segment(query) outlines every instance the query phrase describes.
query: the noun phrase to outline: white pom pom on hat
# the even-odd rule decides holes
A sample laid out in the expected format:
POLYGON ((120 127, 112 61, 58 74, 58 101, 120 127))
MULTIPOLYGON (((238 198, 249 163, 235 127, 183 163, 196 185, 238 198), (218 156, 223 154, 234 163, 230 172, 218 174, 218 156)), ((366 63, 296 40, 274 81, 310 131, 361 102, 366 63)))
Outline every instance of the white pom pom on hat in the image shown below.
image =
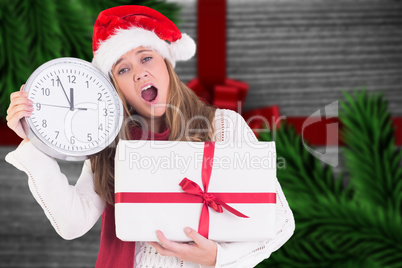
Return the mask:
POLYGON ((115 7, 102 11, 95 22, 93 34, 93 65, 103 72, 106 75, 110 72, 115 62, 124 54, 140 46, 146 47, 158 51, 161 56, 169 61, 174 68, 176 61, 184 61, 193 57, 196 50, 196 46, 194 40, 186 34, 182 34, 172 21, 160 13, 150 8, 143 6, 129 5, 115 7))

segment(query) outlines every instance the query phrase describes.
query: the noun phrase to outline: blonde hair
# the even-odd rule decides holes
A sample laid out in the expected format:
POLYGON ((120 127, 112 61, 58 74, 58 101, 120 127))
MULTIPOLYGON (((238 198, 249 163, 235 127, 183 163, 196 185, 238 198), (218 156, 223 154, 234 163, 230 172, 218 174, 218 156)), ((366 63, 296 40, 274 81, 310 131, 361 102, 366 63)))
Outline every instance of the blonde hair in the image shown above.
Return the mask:
MULTIPOLYGON (((169 75, 170 80, 166 111, 163 119, 166 126, 171 131, 167 140, 205 141, 212 141, 214 132, 213 121, 215 114, 215 108, 207 105, 197 97, 195 93, 184 84, 179 78, 169 62, 165 60, 169 75)), ((120 132, 112 144, 100 152, 89 157, 91 161, 91 167, 94 174, 94 182, 95 192, 104 200, 110 204, 114 205, 114 158, 117 144, 120 139, 130 139, 130 130, 132 127, 139 126, 138 121, 135 120, 135 113, 125 99, 113 76, 110 76, 118 94, 123 101, 124 112, 124 123, 120 132)))

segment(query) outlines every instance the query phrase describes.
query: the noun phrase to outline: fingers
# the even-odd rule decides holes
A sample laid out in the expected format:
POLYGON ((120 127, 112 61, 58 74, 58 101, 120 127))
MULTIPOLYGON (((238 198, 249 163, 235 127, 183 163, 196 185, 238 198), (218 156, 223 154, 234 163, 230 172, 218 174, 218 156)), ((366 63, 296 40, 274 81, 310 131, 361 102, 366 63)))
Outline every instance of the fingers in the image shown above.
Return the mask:
POLYGON ((195 244, 200 245, 198 246, 202 247, 206 246, 207 243, 211 241, 201 235, 196 231, 189 227, 186 227, 184 230, 187 236, 195 242, 195 244))
POLYGON ((23 84, 20 89, 20 91, 13 92, 10 96, 10 104, 8 109, 7 110, 7 114, 9 114, 12 118, 12 114, 22 110, 34 110, 29 108, 33 105, 32 101, 28 99, 28 92, 21 91, 25 88, 23 84))
POLYGON ((20 96, 22 97, 17 97, 13 99, 7 111, 11 111, 12 109, 13 108, 17 106, 24 106, 26 108, 31 107, 33 105, 33 101, 29 99, 25 96, 20 96))
POLYGON ((34 109, 32 101, 28 99, 28 93, 23 91, 25 85, 21 85, 20 91, 13 92, 10 96, 10 104, 7 110, 7 114, 6 118, 8 127, 14 131, 19 136, 26 139, 26 135, 21 125, 20 120, 23 117, 30 117, 34 109))
POLYGON ((25 109, 21 107, 17 107, 17 108, 13 110, 13 112, 6 116, 6 119, 9 127, 11 127, 18 124, 19 120, 24 117, 28 117, 32 115, 33 108, 26 110, 25 109))
POLYGON ((160 244, 156 242, 147 242, 151 245, 163 256, 174 256, 179 258, 182 260, 212 266, 210 265, 215 265, 216 261, 217 247, 216 243, 202 236, 196 231, 190 228, 185 228, 185 233, 195 242, 190 244, 186 243, 176 243, 167 239, 161 231, 157 231, 156 234, 160 242, 160 244))
POLYGON ((175 253, 165 248, 157 242, 148 242, 148 244, 149 244, 155 248, 160 255, 165 256, 176 256, 175 253))
POLYGON ((161 243, 162 244, 164 249, 168 249, 170 251, 176 251, 180 250, 180 248, 181 244, 177 243, 174 242, 166 238, 164 234, 160 231, 159 230, 155 232, 157 233, 156 234, 158 239, 161 243))
POLYGON ((147 242, 156 249, 160 255, 165 256, 174 256, 178 257, 178 251, 180 251, 179 247, 180 249, 181 244, 173 242, 167 239, 162 232, 158 230, 157 232, 156 230, 156 234, 160 243, 156 242, 147 242))
POLYGON ((20 88, 20 90, 18 91, 16 91, 10 94, 10 101, 12 102, 14 98, 23 97, 23 96, 27 97, 28 96, 28 92, 23 91, 23 90, 25 86, 24 83, 20 88))
POLYGON ((14 107, 18 105, 22 105, 26 104, 29 105, 33 102, 28 99, 28 92, 23 91, 25 85, 22 85, 20 89, 20 91, 17 91, 10 94, 10 103, 7 113, 10 113, 14 107))
POLYGON ((9 121, 13 119, 13 118, 17 120, 21 119, 24 116, 30 115, 34 109, 33 106, 33 102, 25 97, 20 97, 18 98, 14 98, 9 107, 7 110, 7 115, 6 120, 9 121))
POLYGON ((195 258, 193 259, 198 263, 210 266, 214 266, 216 262, 217 250, 217 244, 213 241, 208 239, 201 235, 195 230, 187 226, 184 230, 187 236, 193 240, 194 242, 192 249, 195 249, 195 251, 191 252, 191 258, 195 258))

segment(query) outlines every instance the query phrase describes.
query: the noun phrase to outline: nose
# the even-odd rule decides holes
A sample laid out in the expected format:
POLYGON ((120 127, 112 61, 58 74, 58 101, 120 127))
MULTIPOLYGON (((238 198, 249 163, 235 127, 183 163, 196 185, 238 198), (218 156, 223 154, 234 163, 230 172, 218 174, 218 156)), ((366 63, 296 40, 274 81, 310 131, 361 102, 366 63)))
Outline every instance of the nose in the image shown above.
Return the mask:
POLYGON ((134 81, 137 82, 143 80, 148 76, 148 73, 146 69, 141 66, 136 66, 134 70, 134 81))

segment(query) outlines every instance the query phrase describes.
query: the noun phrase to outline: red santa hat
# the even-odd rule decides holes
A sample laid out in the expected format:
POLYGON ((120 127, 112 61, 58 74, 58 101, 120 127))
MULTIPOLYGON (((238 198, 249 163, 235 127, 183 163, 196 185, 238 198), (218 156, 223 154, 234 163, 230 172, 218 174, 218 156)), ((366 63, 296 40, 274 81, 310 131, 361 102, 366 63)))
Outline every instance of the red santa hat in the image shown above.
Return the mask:
POLYGON ((158 51, 161 56, 169 61, 174 67, 176 61, 184 60, 188 60, 195 54, 196 46, 192 38, 186 34, 182 34, 172 21, 160 13, 150 8, 143 6, 130 5, 115 7, 102 11, 95 22, 93 34, 93 59, 92 63, 106 75, 110 72, 114 63, 124 54, 140 46, 146 47, 158 51))

